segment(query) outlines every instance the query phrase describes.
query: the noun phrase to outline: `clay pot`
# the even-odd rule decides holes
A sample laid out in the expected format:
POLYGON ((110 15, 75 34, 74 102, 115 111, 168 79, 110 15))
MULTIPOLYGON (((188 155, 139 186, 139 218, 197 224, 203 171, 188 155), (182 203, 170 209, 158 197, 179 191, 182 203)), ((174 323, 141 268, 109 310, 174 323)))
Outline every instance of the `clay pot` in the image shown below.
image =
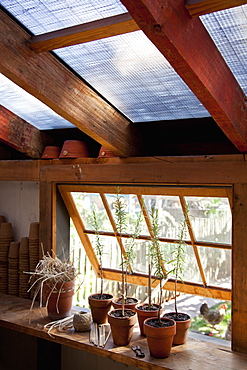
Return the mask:
POLYGON ((44 159, 54 159, 59 157, 60 152, 60 148, 56 146, 46 146, 44 150, 41 158, 44 159))
POLYGON ((116 155, 108 149, 106 147, 102 146, 101 147, 98 157, 100 158, 103 157, 107 158, 108 157, 116 157, 116 155))
POLYGON ((113 297, 111 294, 104 294, 103 292, 103 298, 100 298, 100 294, 95 294, 88 296, 88 300, 91 310, 92 317, 94 322, 98 324, 103 324, 108 322, 108 317, 107 315, 111 308, 112 301, 113 297))
POLYGON ((163 315, 164 318, 168 318, 173 319, 176 323, 176 335, 174 336, 173 343, 175 345, 183 344, 186 342, 187 338, 188 330, 191 325, 191 320, 190 316, 184 313, 178 313, 178 320, 176 317, 176 312, 170 312, 172 313, 167 313, 163 315))
POLYGON ((147 338, 148 345, 151 356, 157 358, 164 358, 169 356, 171 351, 174 336, 176 332, 176 322, 173 320, 161 317, 161 322, 170 322, 170 326, 164 326, 158 327, 150 326, 150 321, 154 320, 158 322, 158 318, 149 318, 144 321, 144 331, 147 338))
POLYGON ((87 146, 85 142, 76 140, 66 140, 63 145, 59 158, 79 158, 88 157, 89 155, 87 146))
POLYGON ((137 320, 137 315, 135 311, 127 309, 124 310, 126 316, 122 317, 121 314, 122 310, 120 309, 115 309, 117 310, 113 310, 108 313, 108 321, 110 325, 111 329, 112 336, 114 344, 122 346, 129 344, 130 341, 133 333, 134 325, 136 324, 137 320))
MULTIPOLYGON (((131 309, 135 311, 135 308, 138 303, 138 300, 136 298, 130 297, 126 297, 127 301, 127 303, 124 304, 124 308, 127 309, 131 309), (132 301, 130 302, 128 302, 128 301, 132 301)), ((112 302, 114 309, 121 309, 122 305, 122 298, 114 298, 112 302)))
POLYGON ((162 309, 161 308, 159 309, 160 306, 157 304, 152 304, 153 307, 156 307, 156 310, 152 310, 142 309, 144 307, 148 307, 148 304, 144 303, 146 304, 141 304, 136 306, 135 309, 137 313, 138 319, 141 335, 145 335, 144 330, 144 326, 143 324, 146 319, 152 317, 158 317, 159 310, 161 312, 162 309))
POLYGON ((71 315, 72 301, 74 292, 74 288, 75 280, 67 282, 61 283, 57 283, 56 285, 45 283, 43 291, 44 302, 47 306, 48 316, 53 320, 58 320, 66 317, 71 315))

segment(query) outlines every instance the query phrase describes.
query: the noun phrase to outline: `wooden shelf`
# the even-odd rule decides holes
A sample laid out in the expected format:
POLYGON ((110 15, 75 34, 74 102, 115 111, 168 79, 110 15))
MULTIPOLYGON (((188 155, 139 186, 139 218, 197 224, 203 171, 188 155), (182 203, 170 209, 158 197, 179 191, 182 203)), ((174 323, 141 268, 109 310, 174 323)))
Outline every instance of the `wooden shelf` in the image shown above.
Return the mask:
POLYGON ((170 356, 165 359, 154 359, 149 354, 146 338, 140 335, 138 325, 136 326, 131 343, 127 346, 120 347, 114 345, 111 336, 104 350, 89 343, 89 332, 81 333, 75 332, 73 329, 62 332, 55 330, 52 331, 52 338, 43 327, 49 320, 46 314, 46 308, 39 308, 37 304, 30 316, 30 300, 2 294, 0 292, 0 326, 51 341, 87 352, 91 353, 143 369, 161 370, 162 369, 175 369, 183 370, 188 369, 197 370, 199 365, 201 370, 206 370, 212 368, 237 369, 242 369, 246 368, 247 360, 247 354, 233 352, 226 347, 218 344, 197 340, 189 338, 186 344, 173 347, 170 356), (146 356, 142 359, 137 358, 131 348, 133 342, 140 345, 146 356))

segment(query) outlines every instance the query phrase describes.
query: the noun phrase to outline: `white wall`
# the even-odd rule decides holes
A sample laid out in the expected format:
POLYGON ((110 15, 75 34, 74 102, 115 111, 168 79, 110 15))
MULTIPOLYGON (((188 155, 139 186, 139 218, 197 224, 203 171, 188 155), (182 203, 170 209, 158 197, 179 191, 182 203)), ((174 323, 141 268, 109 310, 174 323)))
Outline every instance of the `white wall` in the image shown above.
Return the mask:
POLYGON ((39 222, 39 183, 32 181, 26 181, 22 182, 18 181, 0 181, 0 215, 4 215, 6 219, 6 223, 11 221, 14 233, 14 237, 16 241, 20 241, 22 237, 28 237, 30 224, 33 222, 39 222))

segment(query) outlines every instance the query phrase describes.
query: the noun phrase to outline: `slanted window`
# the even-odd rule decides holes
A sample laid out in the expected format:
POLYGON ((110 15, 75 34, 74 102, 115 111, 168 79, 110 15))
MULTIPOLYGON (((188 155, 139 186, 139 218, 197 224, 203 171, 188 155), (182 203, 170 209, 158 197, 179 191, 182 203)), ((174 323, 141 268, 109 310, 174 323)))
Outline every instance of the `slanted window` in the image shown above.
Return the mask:
MULTIPOLYGON (((132 273, 129 277, 129 282, 141 289, 140 294, 144 295, 147 284, 148 260, 147 245, 152 237, 148 220, 152 207, 158 209, 160 232, 160 241, 165 262, 171 260, 173 251, 179 239, 179 232, 181 223, 184 219, 184 211, 188 209, 187 227, 185 238, 185 263, 182 275, 183 282, 179 283, 178 290, 186 293, 203 295, 225 300, 231 300, 231 234, 232 224, 230 203, 231 199, 231 187, 187 187, 167 186, 85 185, 59 185, 59 189, 71 218, 71 251, 81 271, 82 276, 89 276, 93 279, 93 273, 98 277, 100 268, 98 259, 94 249, 95 241, 95 231, 92 225, 93 208, 96 212, 98 223, 100 227, 100 238, 104 245, 103 264, 104 277, 108 282, 121 281, 121 254, 125 252, 126 241, 131 238, 137 217, 139 213, 143 214, 140 233, 135 247, 136 251, 136 256, 131 267, 132 273), (128 215, 128 223, 125 232, 120 235, 117 230, 114 206, 118 190, 128 215), (91 263, 89 269, 87 262, 91 263)), ((174 278, 171 274, 163 289, 172 291, 174 287, 174 278)), ((92 290, 92 282, 85 287, 92 290)), ((91 293, 88 289, 87 294, 91 293)))

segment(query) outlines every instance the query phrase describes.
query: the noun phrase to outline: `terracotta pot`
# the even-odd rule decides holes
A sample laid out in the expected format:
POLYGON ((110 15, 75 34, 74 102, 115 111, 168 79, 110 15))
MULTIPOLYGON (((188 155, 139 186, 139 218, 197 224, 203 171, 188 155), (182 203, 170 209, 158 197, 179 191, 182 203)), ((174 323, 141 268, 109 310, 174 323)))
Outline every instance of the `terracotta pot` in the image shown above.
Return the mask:
POLYGON ((89 305, 90 305, 93 322, 100 324, 103 324, 108 322, 108 317, 107 315, 111 308, 112 301, 113 297, 111 294, 107 294, 103 293, 103 299, 99 299, 100 294, 94 294, 89 296, 88 299, 89 305))
POLYGON ((164 358, 169 356, 171 351, 174 336, 176 332, 176 322, 173 320, 161 317, 161 322, 171 322, 171 326, 155 327, 149 325, 151 320, 159 320, 155 318, 149 318, 144 321, 144 331, 146 335, 149 349, 151 356, 157 358, 164 358))
MULTIPOLYGON (((153 304, 152 306, 156 307, 156 310, 144 310, 140 308, 145 307, 149 305, 145 303, 146 304, 141 304, 136 306, 135 309, 137 313, 138 319, 141 335, 145 335, 144 331, 144 327, 143 324, 146 319, 152 317, 158 317, 159 307, 159 305, 157 304, 153 304)), ((160 313, 162 309, 160 307, 160 313)))
POLYGON ((47 311, 50 318, 54 320, 58 320, 66 317, 71 315, 72 301, 74 292, 74 288, 75 280, 63 283, 58 283, 54 286, 53 284, 44 284, 43 294, 44 298, 44 302, 47 306, 47 311))
POLYGON ((63 145, 59 158, 77 158, 88 157, 89 155, 87 146, 85 142, 77 140, 66 140, 63 145))
POLYGON ((44 150, 41 158, 44 159, 55 159, 59 157, 60 152, 60 148, 56 146, 46 146, 44 150))
POLYGON ((122 310, 118 309, 115 310, 113 310, 108 313, 108 321, 110 325, 111 329, 112 336, 114 344, 122 346, 129 344, 130 341, 133 333, 133 328, 137 321, 137 316, 136 312, 132 310, 126 309, 123 311, 127 314, 129 314, 132 316, 123 316, 125 317, 117 316, 113 316, 121 314, 122 310))
POLYGON ((111 157, 116 157, 116 155, 108 149, 106 147, 102 146, 101 147, 98 157, 100 158, 101 157, 106 157, 104 158, 111 157))
MULTIPOLYGON (((124 304, 124 308, 127 309, 131 309, 135 311, 135 308, 138 303, 138 300, 135 298, 131 297, 127 297, 127 303, 124 304), (128 299, 131 300, 135 301, 134 302, 128 303, 128 299)), ((116 309, 121 309, 122 305, 121 300, 123 299, 121 298, 114 298, 112 302, 112 304, 115 310, 116 309)))
POLYGON ((168 318, 169 318, 174 320, 176 323, 176 335, 174 336, 173 343, 175 345, 183 344, 186 342, 187 338, 188 330, 191 325, 191 319, 189 315, 182 313, 178 313, 180 320, 177 320, 176 317, 176 312, 170 312, 172 313, 167 313, 162 316, 168 318), (184 316, 185 320, 181 320, 184 316))

